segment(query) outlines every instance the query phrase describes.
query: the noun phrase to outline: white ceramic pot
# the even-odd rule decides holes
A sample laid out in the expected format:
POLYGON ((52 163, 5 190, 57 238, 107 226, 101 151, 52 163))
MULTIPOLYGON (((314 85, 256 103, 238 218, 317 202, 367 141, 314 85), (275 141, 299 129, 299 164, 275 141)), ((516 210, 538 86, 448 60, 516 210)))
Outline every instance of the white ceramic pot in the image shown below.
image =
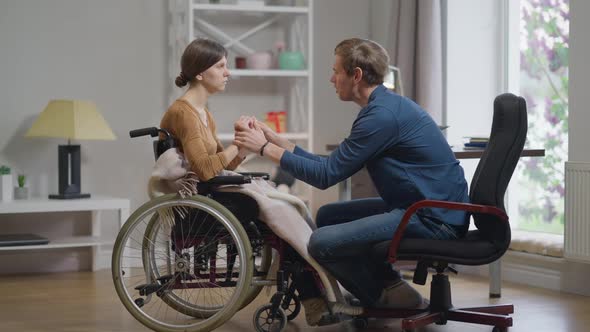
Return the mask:
POLYGON ((9 202, 13 200, 13 189, 12 176, 13 175, 10 174, 6 175, 1 175, 0 178, 0 201, 5 202, 9 202))
POLYGON ((270 53, 271 52, 258 52, 248 56, 246 63, 248 68, 251 69, 263 70, 270 69, 272 66, 272 57, 270 53))

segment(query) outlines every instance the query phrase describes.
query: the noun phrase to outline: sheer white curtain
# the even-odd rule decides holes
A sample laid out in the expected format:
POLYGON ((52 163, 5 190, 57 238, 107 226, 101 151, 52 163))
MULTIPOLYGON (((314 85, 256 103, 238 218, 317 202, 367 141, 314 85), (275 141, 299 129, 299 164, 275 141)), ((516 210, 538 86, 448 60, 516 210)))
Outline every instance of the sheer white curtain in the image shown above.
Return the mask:
POLYGON ((180 60, 182 53, 188 44, 189 32, 189 24, 188 20, 189 6, 189 0, 171 0, 167 3, 169 4, 170 22, 168 29, 168 81, 170 82, 168 92, 168 103, 170 104, 179 97, 183 91, 183 89, 179 89, 174 85, 174 81, 180 72, 180 60))
POLYGON ((391 0, 392 2, 389 24, 389 36, 385 46, 390 54, 392 64, 400 68, 402 75, 405 95, 414 100, 430 113, 433 118, 437 123, 441 124, 443 117, 443 67, 441 0, 391 0))

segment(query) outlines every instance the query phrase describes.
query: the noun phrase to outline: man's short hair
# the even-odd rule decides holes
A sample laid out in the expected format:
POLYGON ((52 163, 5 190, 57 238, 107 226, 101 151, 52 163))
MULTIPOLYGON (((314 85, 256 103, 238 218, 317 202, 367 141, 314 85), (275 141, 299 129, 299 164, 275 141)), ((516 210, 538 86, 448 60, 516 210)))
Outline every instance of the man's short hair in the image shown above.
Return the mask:
POLYGON ((389 56, 387 52, 382 46, 375 42, 370 40, 357 38, 352 38, 341 41, 335 48, 334 53, 342 58, 342 64, 345 71, 349 76, 353 74, 355 67, 361 68, 363 75, 362 79, 371 86, 383 83, 385 77, 388 72, 389 56))

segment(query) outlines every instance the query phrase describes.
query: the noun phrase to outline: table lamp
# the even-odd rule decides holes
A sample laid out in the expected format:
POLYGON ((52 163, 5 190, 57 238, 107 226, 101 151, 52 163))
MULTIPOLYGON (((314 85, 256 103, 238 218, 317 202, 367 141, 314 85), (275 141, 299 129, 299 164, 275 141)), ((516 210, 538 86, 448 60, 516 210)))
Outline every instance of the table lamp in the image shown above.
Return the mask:
POLYGON ((68 138, 68 145, 58 145, 58 173, 59 189, 58 194, 50 194, 49 199, 64 199, 89 198, 90 194, 81 192, 81 168, 80 145, 72 145, 70 140, 114 140, 116 137, 98 110, 93 102, 79 100, 51 100, 25 135, 25 137, 43 137, 68 138))

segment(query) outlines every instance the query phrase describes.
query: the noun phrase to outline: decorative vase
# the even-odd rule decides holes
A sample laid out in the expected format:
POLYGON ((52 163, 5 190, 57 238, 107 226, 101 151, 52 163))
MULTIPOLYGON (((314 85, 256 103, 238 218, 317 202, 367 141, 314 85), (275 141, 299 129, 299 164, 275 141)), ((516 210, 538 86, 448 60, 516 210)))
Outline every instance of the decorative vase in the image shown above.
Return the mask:
POLYGON ((248 56, 246 63, 249 69, 264 70, 270 69, 272 65, 272 57, 270 52, 258 52, 252 54, 248 56))
POLYGON ((13 193, 12 188, 13 186, 12 181, 12 177, 11 173, 6 175, 0 175, 0 201, 5 202, 9 202, 13 200, 13 193))
POLYGON ((305 69, 305 63, 303 54, 300 52, 288 52, 284 51, 279 54, 279 59, 278 63, 280 69, 293 70, 301 70, 305 69))
POLYGON ((14 198, 18 200, 28 199, 28 188, 26 187, 15 187, 14 190, 14 198))

